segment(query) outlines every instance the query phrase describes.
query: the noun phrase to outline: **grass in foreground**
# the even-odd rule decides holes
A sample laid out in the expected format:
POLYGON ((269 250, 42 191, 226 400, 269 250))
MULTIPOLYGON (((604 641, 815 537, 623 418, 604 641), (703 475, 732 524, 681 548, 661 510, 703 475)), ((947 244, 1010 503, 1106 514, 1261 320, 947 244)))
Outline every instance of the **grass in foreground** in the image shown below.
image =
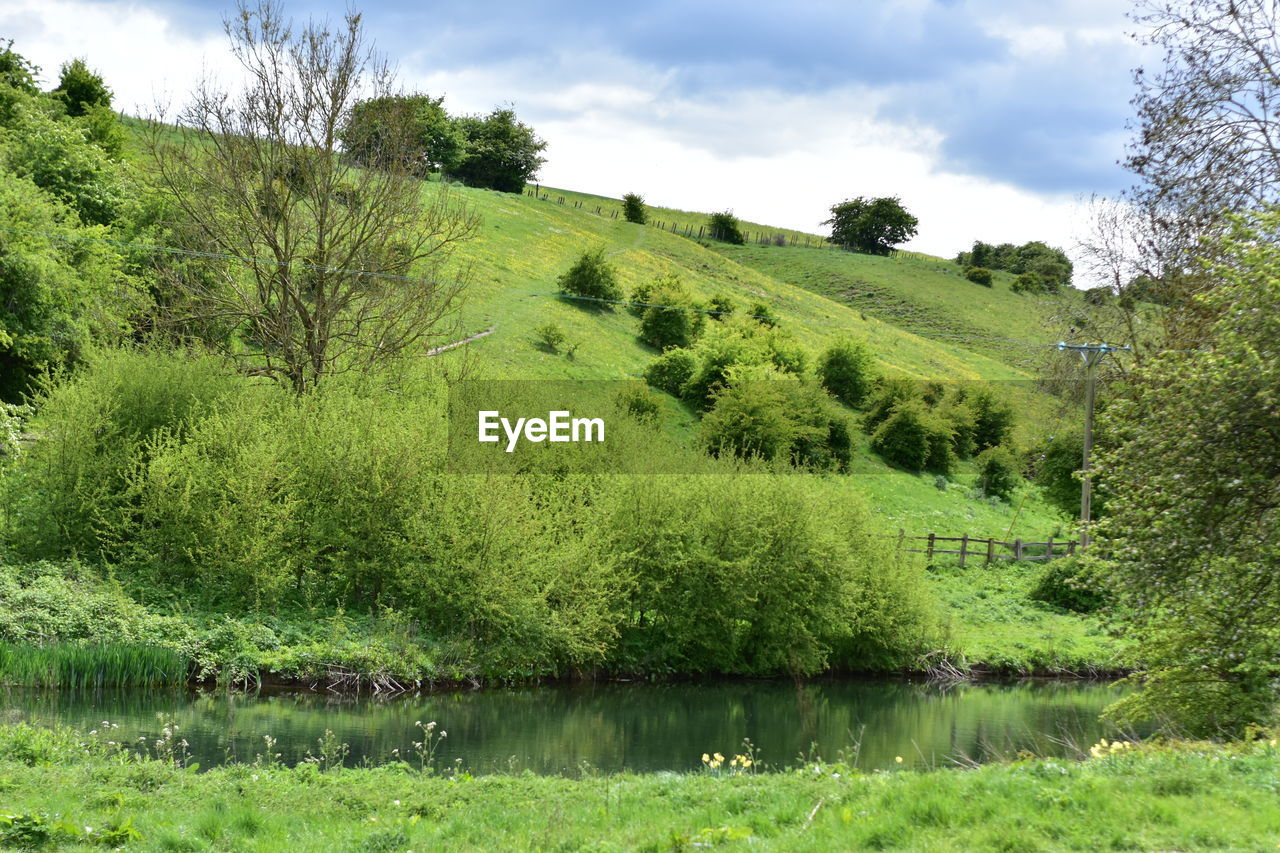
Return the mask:
POLYGON ((1096 748, 1084 761, 1032 759, 977 768, 862 774, 841 763, 810 762, 786 771, 760 773, 725 764, 703 773, 562 777, 500 775, 473 777, 463 771, 423 772, 410 763, 363 769, 325 769, 324 761, 287 768, 265 764, 225 766, 202 774, 176 765, 169 757, 129 758, 96 737, 18 726, 0 729, 0 844, 25 849, 176 851, 226 850, 249 851, 561 850, 829 849, 995 850, 1274 850, 1280 840, 1280 753, 1273 738, 1224 746, 1201 743, 1096 748))

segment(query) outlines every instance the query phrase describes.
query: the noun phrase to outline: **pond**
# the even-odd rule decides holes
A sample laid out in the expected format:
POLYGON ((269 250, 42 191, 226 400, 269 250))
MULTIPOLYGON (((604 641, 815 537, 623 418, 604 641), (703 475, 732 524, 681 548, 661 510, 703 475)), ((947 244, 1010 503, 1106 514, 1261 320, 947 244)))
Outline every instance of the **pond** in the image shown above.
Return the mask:
POLYGON ((423 739, 417 723, 437 722, 437 732, 447 732, 434 756, 437 768, 459 764, 471 773, 530 770, 538 774, 698 769, 702 753, 738 754, 748 738, 764 765, 791 765, 801 754, 854 760, 865 769, 905 766, 935 766, 1013 756, 1023 749, 1042 755, 1071 754, 1115 733, 1098 721, 1099 712, 1122 693, 1099 682, 1055 680, 937 685, 901 680, 814 680, 799 686, 787 681, 737 681, 669 684, 605 683, 449 692, 391 697, 337 695, 320 692, 56 691, 10 690, 0 694, 0 721, 67 724, 87 731, 112 722, 112 739, 125 743, 159 735, 165 721, 176 722, 194 760, 206 769, 228 760, 252 761, 265 751, 264 736, 271 736, 282 761, 293 764, 321 751, 318 743, 327 729, 349 748, 345 763, 386 763, 398 754, 415 762, 412 743, 423 739))

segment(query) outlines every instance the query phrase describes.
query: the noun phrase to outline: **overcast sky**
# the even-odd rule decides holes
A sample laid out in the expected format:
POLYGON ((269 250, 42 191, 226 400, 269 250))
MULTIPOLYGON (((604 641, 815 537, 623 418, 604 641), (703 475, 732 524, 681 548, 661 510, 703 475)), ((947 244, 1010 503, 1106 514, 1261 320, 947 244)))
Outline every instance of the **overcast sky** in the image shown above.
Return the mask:
MULTIPOLYGON (((367 0, 357 5, 378 48, 397 64, 403 86, 445 96, 452 113, 482 112, 507 103, 549 143, 543 184, 615 196, 637 190, 652 203, 699 210, 732 208, 742 218, 816 231, 831 205, 851 196, 897 195, 920 220, 919 235, 908 247, 949 256, 972 243, 1041 239, 1069 250, 1084 227, 1078 201, 1091 193, 1115 193, 1128 183, 1116 162, 1123 154, 1134 66, 1150 60, 1130 38, 1123 0, 1017 3, 1010 0, 854 0, 784 4, 701 0, 622 3, 540 0, 426 2, 367 0)), ((180 105, 204 69, 230 68, 221 24, 228 2, 154 0, 7 0, 0 9, 0 35, 55 79, 60 62, 79 55, 104 75, 125 112, 149 111, 158 97, 180 105)), ((301 0, 284 4, 289 15, 340 18, 348 4, 301 0)))

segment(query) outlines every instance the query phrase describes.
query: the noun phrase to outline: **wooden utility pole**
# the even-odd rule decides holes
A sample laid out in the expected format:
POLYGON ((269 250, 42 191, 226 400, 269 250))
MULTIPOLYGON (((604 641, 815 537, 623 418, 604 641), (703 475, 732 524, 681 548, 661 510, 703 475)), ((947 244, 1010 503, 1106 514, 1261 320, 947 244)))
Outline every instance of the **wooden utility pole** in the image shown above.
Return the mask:
POLYGON ((1089 525, 1091 521, 1091 452, 1092 448, 1096 393, 1096 369, 1109 352, 1130 351, 1130 346, 1118 347, 1105 344, 1091 344, 1069 345, 1064 342, 1059 342, 1058 349, 1064 351, 1068 350, 1079 352, 1086 367, 1086 415, 1083 442, 1080 545, 1082 549, 1089 545, 1089 525))

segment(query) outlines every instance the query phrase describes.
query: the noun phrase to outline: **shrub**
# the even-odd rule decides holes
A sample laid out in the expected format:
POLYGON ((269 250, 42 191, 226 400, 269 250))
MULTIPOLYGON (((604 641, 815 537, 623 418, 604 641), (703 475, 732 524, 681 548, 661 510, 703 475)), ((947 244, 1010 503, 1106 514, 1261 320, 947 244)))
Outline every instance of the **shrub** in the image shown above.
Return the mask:
POLYGON ((711 214, 708 221, 709 225, 709 233, 712 239, 739 245, 745 244, 745 238, 740 229, 738 220, 730 210, 711 214))
POLYGON ((736 307, 734 302, 731 297, 726 294, 718 293, 712 297, 709 303, 710 315, 713 320, 722 320, 734 314, 736 307))
POLYGON ((1024 293, 1037 294, 1045 292, 1046 288, 1040 276, 1031 272, 1027 272, 1018 275, 1011 287, 1012 292, 1017 293, 1024 293))
POLYGON ((637 317, 641 317, 652 302, 654 281, 638 284, 632 291, 628 300, 627 311, 637 317))
POLYGON ((623 212, 625 220, 632 223, 643 224, 647 223, 647 212, 643 197, 635 193, 628 193, 623 196, 623 212))
POLYGON ((974 446, 979 451, 1005 443, 1012 433, 1015 423, 1015 413, 1011 404, 1001 394, 990 388, 984 387, 969 395, 967 399, 974 411, 974 446))
POLYGON ((778 326, 781 321, 779 317, 772 309, 769 305, 763 302, 754 302, 748 310, 748 314, 759 323, 768 328, 774 328, 778 326))
POLYGON ((552 322, 539 326, 534 329, 535 338, 539 346, 553 353, 557 352, 567 342, 567 335, 562 328, 552 322))
POLYGON ((829 666, 864 669, 905 664, 936 639, 936 624, 924 579, 910 561, 895 552, 892 540, 885 536, 858 494, 837 494, 811 478, 727 473, 715 477, 634 478, 608 497, 603 527, 610 552, 619 555, 618 570, 633 581, 633 596, 619 644, 628 661, 643 661, 646 667, 697 673, 812 673, 829 666))
POLYGON ((923 402, 917 399, 905 399, 894 405, 888 418, 882 422, 873 435, 871 449, 893 464, 911 471, 927 470, 939 474, 948 474, 953 464, 950 447, 951 435, 948 427, 927 410, 923 402))
POLYGON ((1107 603, 1108 597, 1102 588, 1100 579, 1092 569, 1088 561, 1075 557, 1066 557, 1048 561, 1028 595, 1031 599, 1080 613, 1092 613, 1107 603))
POLYGON ((669 349, 648 366, 644 374, 645 381, 651 386, 674 396, 681 397, 685 387, 690 381, 698 365, 697 359, 693 353, 686 349, 669 349))
POLYGON ((616 269, 606 259, 602 248, 583 253, 579 258, 558 280, 560 293, 592 300, 619 301, 623 300, 623 293, 617 281, 616 269))
POLYGON ((1001 445, 985 449, 976 459, 978 474, 977 484, 985 496, 998 498, 1003 501, 1009 501, 1021 480, 1020 467, 1014 454, 1001 445))
POLYGON ((880 425, 889 418, 895 407, 902 402, 920 398, 919 383, 907 379, 897 378, 881 379, 872 395, 867 412, 863 419, 863 430, 869 434, 874 434, 880 425))
POLYGON ((983 267, 973 266, 965 267, 964 274, 965 278, 970 281, 986 287, 993 287, 993 274, 991 270, 983 267))
POLYGON ((661 407, 659 401, 645 387, 630 387, 618 393, 615 398, 618 407, 629 416, 640 423, 649 424, 656 422, 661 407))
POLYGON ((648 290, 648 300, 651 304, 643 310, 640 318, 639 337, 648 344, 662 350, 674 347, 689 347, 700 334, 705 324, 705 316, 677 276, 667 276, 654 281, 648 290))
POLYGON ((864 402, 876 378, 874 358, 869 349, 862 342, 847 338, 839 341, 827 348, 819 358, 818 373, 823 387, 835 397, 850 406, 857 407, 864 402))

